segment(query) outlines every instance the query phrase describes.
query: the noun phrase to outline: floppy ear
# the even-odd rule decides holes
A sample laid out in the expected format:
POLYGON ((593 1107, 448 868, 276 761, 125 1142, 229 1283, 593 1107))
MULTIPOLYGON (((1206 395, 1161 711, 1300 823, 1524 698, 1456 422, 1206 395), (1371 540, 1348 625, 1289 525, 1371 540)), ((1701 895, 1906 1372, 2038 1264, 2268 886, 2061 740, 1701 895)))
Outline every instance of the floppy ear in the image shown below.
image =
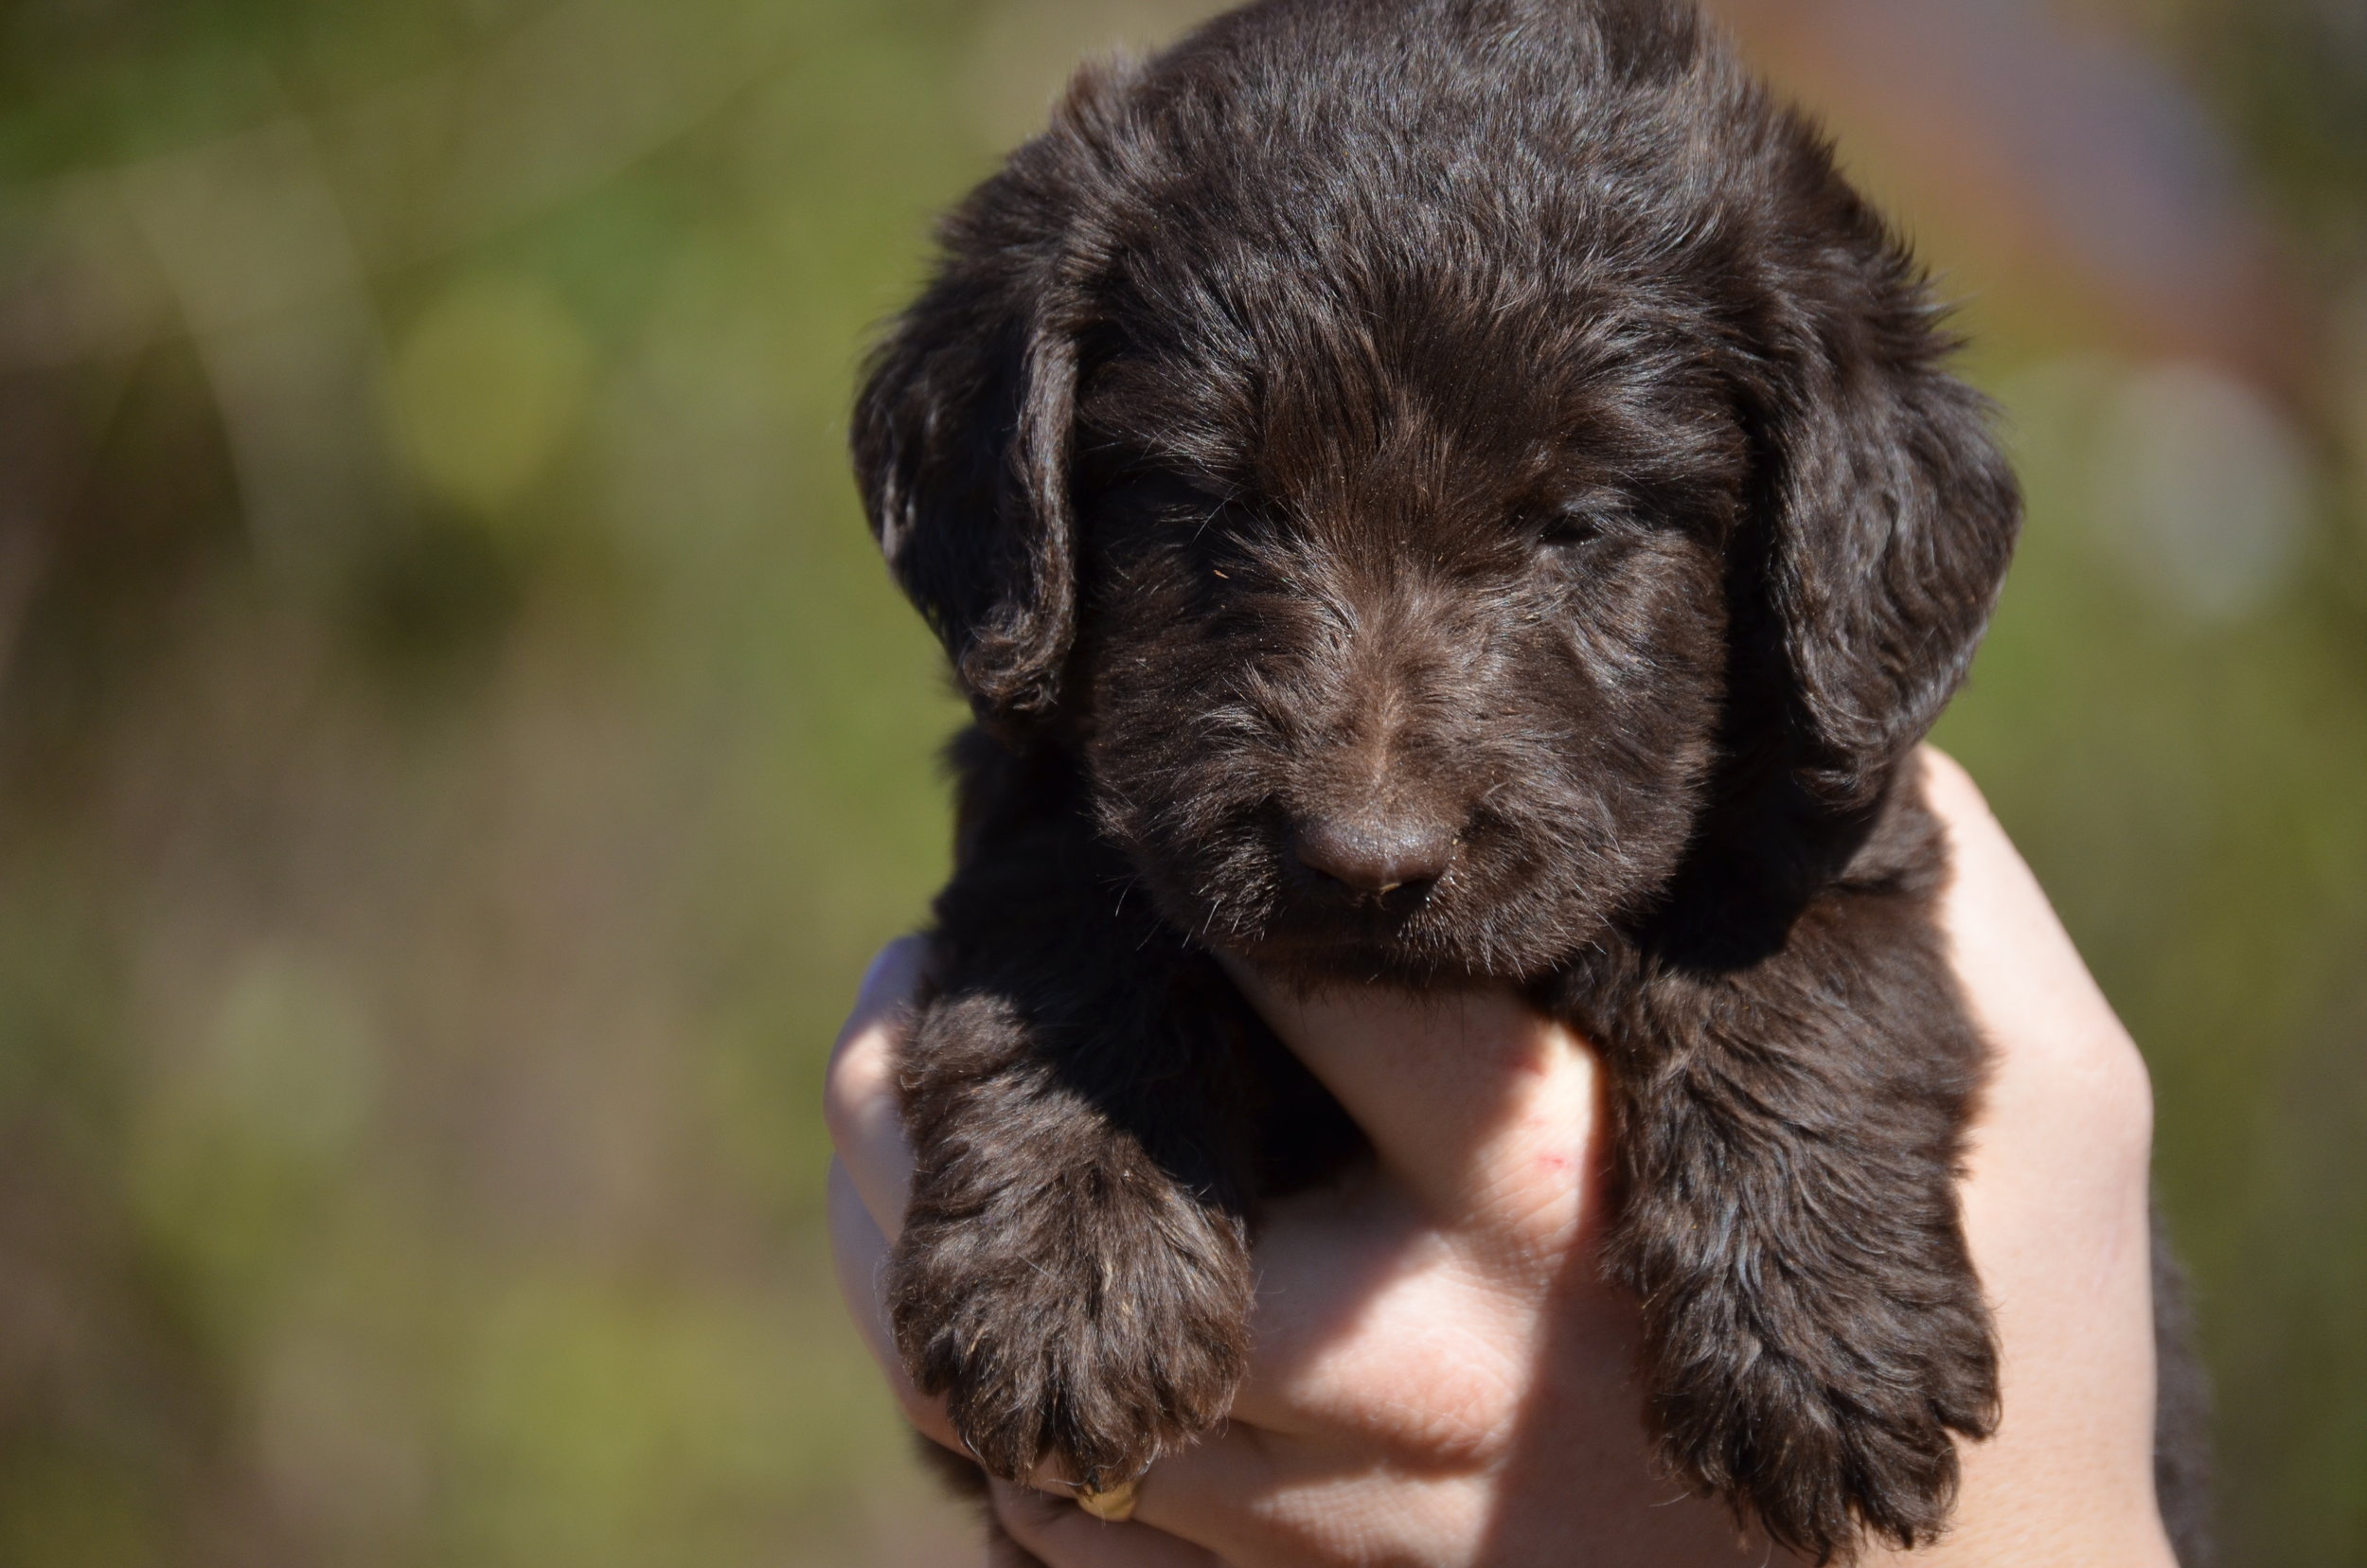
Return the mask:
POLYGON ((871 526, 899 584, 945 645, 957 678, 982 720, 1005 722, 1050 711, 1076 627, 1076 568, 1068 474, 1077 367, 1073 294, 1061 281, 1059 150, 1048 138, 1020 151, 1009 169, 979 187, 944 225, 945 257, 929 289, 899 320, 872 358, 852 422, 852 453, 871 526))
POLYGON ((2019 528, 2021 500, 2012 472, 1990 435, 1986 401, 1940 368, 1950 343, 1912 261, 1852 200, 1859 262, 1811 305, 1768 429, 1773 469, 1763 523, 1765 615, 1789 675, 1794 779, 1824 808, 1855 814, 1878 800, 1898 759, 1924 736, 1964 676, 1993 607, 2019 528))

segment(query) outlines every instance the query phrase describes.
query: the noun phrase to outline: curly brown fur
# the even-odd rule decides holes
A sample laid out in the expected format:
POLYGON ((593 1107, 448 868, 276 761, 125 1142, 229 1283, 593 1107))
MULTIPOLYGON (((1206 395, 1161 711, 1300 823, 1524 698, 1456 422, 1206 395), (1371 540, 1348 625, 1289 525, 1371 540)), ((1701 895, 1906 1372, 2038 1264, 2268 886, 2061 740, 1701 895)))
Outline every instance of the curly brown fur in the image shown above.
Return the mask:
POLYGON ((1939 1533, 1957 1485, 1956 1444, 1996 1425, 1996 1350, 1959 1227, 1953 1182, 1983 1052, 1955 995, 1929 909, 1943 850, 1910 780, 1912 750, 1963 676, 2011 552, 2020 501, 1909 257, 1838 174, 1823 137, 1769 98, 1678 0, 1269 0, 1219 19, 1148 64, 1082 74, 1053 123, 947 220, 940 271, 878 353, 855 419, 855 454, 873 525, 896 575, 944 641, 979 722, 955 747, 963 820, 905 1080, 918 1173, 890 1286, 899 1348, 988 1470, 1017 1478, 1052 1460, 1090 1486, 1120 1482, 1220 1420, 1246 1358, 1250 1243, 1261 1198, 1337 1168, 1355 1134, 1223 978, 1216 949, 1305 983, 1516 984, 1598 1041, 1612 1076, 1625 1200, 1610 1264, 1644 1303, 1652 1420, 1670 1467, 1817 1559, 1939 1533))

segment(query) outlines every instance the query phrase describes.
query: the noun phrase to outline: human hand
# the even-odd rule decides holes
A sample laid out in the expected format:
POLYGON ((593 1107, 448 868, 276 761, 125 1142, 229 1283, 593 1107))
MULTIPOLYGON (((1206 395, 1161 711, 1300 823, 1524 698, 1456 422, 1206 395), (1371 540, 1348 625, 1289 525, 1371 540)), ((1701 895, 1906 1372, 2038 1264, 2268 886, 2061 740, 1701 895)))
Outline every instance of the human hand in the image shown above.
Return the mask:
MULTIPOLYGON (((1588 1562, 1676 1568, 1793 1560, 1656 1470, 1633 1377, 1637 1308, 1602 1282, 1596 1255, 1609 1213, 1607 1126, 1598 1061, 1586 1042, 1500 991, 1419 1000, 1381 990, 1294 998, 1237 969, 1243 989, 1373 1140, 1374 1161, 1334 1186, 1274 1205, 1256 1242, 1260 1278, 1253 1365, 1224 1430, 1156 1464, 1140 1485, 1134 1522, 1105 1525, 1059 1493, 995 1483, 992 1506, 1010 1536, 1054 1568, 1201 1568, 1371 1562, 1507 1566, 1566 1559, 1582 1543, 1588 1562)), ((2147 1210, 2150 1096, 2143 1065, 2023 864, 1959 767, 1927 752, 1927 793, 1951 836, 1955 872, 1941 912, 1967 997, 1997 1053, 1963 1187, 1964 1224, 2003 1345, 2003 1422, 1995 1439, 1965 1450, 1963 1488, 1951 1534, 1916 1557, 1934 1565, 2170 1565, 2151 1490, 2153 1359, 2147 1210)), ((910 1178, 891 1075, 899 1010, 915 985, 918 944, 904 942, 876 963, 832 1060, 828 1102, 833 1134, 832 1226, 848 1303, 915 1426, 959 1452, 944 1413, 908 1383, 889 1338, 878 1284, 910 1178)))

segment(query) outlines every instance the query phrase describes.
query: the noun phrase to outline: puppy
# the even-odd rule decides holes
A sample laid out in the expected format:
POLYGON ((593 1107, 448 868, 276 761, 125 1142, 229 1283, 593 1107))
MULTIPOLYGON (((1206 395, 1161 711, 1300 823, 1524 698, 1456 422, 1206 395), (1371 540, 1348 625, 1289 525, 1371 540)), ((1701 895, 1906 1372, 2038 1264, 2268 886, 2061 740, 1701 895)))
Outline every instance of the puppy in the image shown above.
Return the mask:
POLYGON ((878 350, 855 417, 853 449, 871 523, 896 577, 943 641, 978 722, 957 740, 958 848, 903 1069, 917 1173, 889 1286, 899 1350, 988 1471, 1017 1479, 1054 1460, 1091 1491, 1114 1489, 1221 1420, 1245 1364, 1259 1204, 1353 1158, 1357 1134, 1224 978, 1220 950, 1294 983, 1514 984, 1598 1045, 1612 1083, 1622 1204, 1608 1265, 1643 1304, 1650 1422, 1670 1470, 1819 1561, 1936 1536, 1957 1486, 1957 1445, 1998 1423, 1997 1346, 1959 1223, 1954 1179, 1984 1062, 1932 923, 1944 849, 1916 795, 1911 753, 1962 678, 1996 597, 2019 525, 2019 493, 1908 254, 1837 172, 1825 139, 1770 98, 1679 0, 1261 0, 1147 62, 1080 75, 1052 123, 946 220, 939 271, 878 350))

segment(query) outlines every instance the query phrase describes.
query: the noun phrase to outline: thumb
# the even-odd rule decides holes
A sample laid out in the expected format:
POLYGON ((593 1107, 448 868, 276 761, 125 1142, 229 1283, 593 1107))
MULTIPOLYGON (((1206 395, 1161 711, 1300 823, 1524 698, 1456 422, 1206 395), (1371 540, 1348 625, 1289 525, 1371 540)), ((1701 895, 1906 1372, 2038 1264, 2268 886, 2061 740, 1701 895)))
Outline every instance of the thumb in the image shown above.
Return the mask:
POLYGON ((1576 1031, 1535 1010, 1506 986, 1419 989, 1376 985, 1294 987, 1230 959, 1227 966, 1250 1001, 1370 1138, 1381 1169, 1445 1228, 1493 1231, 1505 1243, 1559 1256, 1593 1224, 1601 1206, 1609 1130, 1599 1057, 1576 1031))

